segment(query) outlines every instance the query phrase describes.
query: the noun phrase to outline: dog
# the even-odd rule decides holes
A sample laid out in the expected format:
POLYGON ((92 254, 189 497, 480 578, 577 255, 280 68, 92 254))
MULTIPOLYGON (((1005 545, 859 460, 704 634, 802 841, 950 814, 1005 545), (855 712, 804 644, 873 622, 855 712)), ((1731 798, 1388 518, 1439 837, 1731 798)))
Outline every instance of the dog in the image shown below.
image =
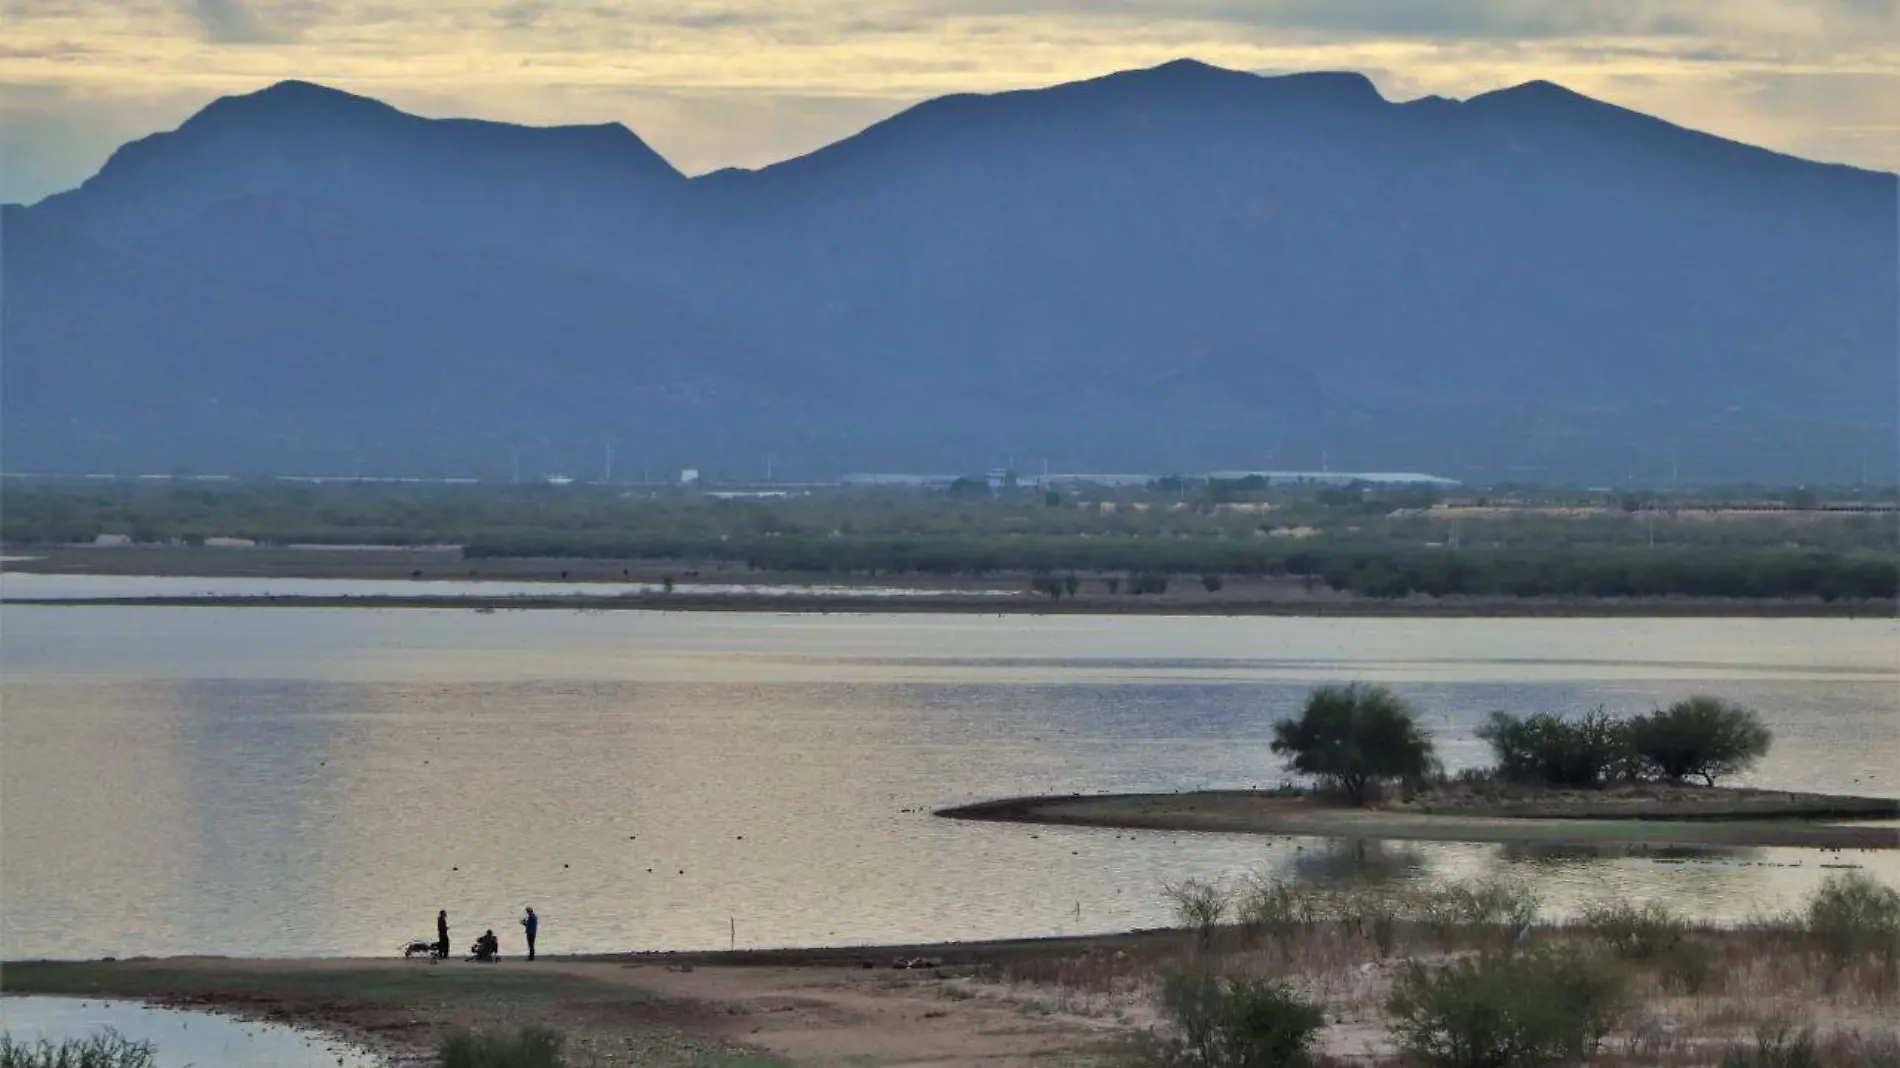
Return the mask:
POLYGON ((406 943, 402 948, 402 952, 405 959, 409 959, 419 955, 426 956, 432 959, 438 958, 438 943, 431 941, 418 939, 406 943))

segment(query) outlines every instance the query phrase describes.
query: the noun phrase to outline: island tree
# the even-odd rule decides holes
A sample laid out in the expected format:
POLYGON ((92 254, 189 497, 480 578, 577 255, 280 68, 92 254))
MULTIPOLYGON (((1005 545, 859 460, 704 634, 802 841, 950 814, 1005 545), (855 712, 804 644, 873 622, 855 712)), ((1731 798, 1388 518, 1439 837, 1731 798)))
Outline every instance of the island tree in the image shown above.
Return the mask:
POLYGON ((1739 775, 1769 751, 1773 736, 1753 710, 1712 696, 1694 696, 1649 714, 1636 717, 1629 724, 1630 744, 1638 756, 1660 777, 1672 783, 1694 776, 1713 786, 1718 776, 1739 775))
POLYGON ((1435 764, 1434 746, 1410 704, 1384 686, 1355 683, 1319 687, 1309 695, 1298 717, 1277 722, 1273 728, 1272 752, 1286 757, 1286 768, 1339 789, 1353 804, 1364 804, 1381 782, 1423 778, 1435 764))

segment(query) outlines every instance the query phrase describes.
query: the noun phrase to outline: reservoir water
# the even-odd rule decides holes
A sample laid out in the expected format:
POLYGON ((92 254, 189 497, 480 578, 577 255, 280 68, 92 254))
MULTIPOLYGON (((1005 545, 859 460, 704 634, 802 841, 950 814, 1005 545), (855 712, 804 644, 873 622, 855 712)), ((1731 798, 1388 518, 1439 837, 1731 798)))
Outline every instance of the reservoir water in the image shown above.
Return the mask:
POLYGON ((1900 626, 1891 620, 1347 620, 621 612, 5 606, 0 612, 0 957, 203 954, 389 955, 449 910, 457 949, 491 926, 514 955, 524 905, 541 914, 543 952, 861 943, 1113 930, 1166 922, 1162 881, 1263 871, 1314 879, 1502 875, 1534 881, 1556 913, 1602 897, 1660 898, 1699 914, 1730 920, 1790 906, 1839 866, 1857 866, 1900 886, 1897 854, 1744 849, 1613 856, 1444 843, 1343 848, 1322 841, 970 824, 931 818, 937 806, 1031 792, 1266 786, 1284 777, 1266 744, 1268 725, 1320 681, 1385 681, 1421 706, 1451 768, 1485 760, 1472 730, 1490 710, 1643 710, 1700 691, 1740 700, 1760 709, 1777 736, 1755 784, 1900 797, 1900 626))
POLYGON ((383 1061, 319 1034, 274 1024, 240 1020, 202 1012, 167 1009, 132 1002, 56 997, 0 997, 0 1030, 17 1043, 28 1045, 88 1040, 110 1030, 128 1041, 149 1044, 154 1050, 156 1068, 209 1068, 213 1066, 242 1066, 246 1068, 378 1068, 383 1061))

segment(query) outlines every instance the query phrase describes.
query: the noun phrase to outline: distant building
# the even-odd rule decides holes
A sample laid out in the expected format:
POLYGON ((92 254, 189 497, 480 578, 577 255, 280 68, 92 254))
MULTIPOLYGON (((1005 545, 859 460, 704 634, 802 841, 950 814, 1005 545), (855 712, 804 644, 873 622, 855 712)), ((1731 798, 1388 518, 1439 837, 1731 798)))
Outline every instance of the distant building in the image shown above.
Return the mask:
POLYGON ((698 468, 683 468, 680 474, 680 484, 685 485, 695 485, 699 483, 700 479, 700 473, 698 468))
POLYGON ((1155 481, 1157 476, 1145 474, 1107 473, 1048 473, 1032 477, 1029 481, 1041 488, 1074 487, 1090 486, 1106 488, 1141 487, 1155 481))
POLYGON ((1270 485, 1304 484, 1345 485, 1360 483, 1383 485, 1454 486, 1460 484, 1455 480, 1422 473, 1402 472, 1281 471, 1258 471, 1239 470, 1211 472, 1202 477, 1208 481, 1240 481, 1248 479, 1258 479, 1270 485))
POLYGON ((919 488, 945 488, 956 482, 958 476, 949 475, 901 474, 852 474, 843 476, 840 480, 841 485, 851 487, 919 488))

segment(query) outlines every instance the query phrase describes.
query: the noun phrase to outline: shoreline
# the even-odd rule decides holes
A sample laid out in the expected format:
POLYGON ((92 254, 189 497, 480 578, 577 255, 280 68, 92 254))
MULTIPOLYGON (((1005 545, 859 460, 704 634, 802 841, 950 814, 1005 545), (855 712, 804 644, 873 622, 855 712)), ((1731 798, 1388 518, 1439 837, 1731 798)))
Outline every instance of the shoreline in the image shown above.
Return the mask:
POLYGON ((1900 600, 1842 601, 1684 597, 1469 597, 1380 599, 1335 591, 1286 576, 1227 575, 1218 590, 1204 590, 1198 576, 1180 575, 1160 594, 1109 593, 1106 575, 1083 575, 1076 594, 1054 599, 1032 591, 1030 574, 834 573, 754 570, 734 561, 669 561, 544 557, 468 558, 457 548, 244 548, 165 546, 11 548, 3 571, 22 575, 136 579, 348 580, 386 582, 452 582, 473 588, 450 594, 405 593, 400 587, 365 595, 330 594, 118 595, 84 598, 23 596, 6 598, 4 604, 35 607, 426 608, 487 611, 542 610, 1089 616, 1226 616, 1344 618, 1860 618, 1900 618, 1900 600), (480 591, 482 582, 547 584, 554 588, 514 596, 480 591), (564 584, 648 586, 644 592, 567 594, 557 588, 564 584), (670 580, 692 588, 669 593, 659 589, 670 580), (777 588, 791 592, 748 592, 748 587, 777 588))
POLYGON ((1615 814, 1588 812, 1578 815, 1512 813, 1504 806, 1461 812, 1330 806, 1302 798, 1247 791, 1204 791, 1174 794, 1113 794, 1015 797, 937 810, 935 817, 983 822, 1189 832, 1216 832, 1274 836, 1572 846, 1677 847, 1771 847, 1873 850, 1900 849, 1900 828, 1820 822, 1826 820, 1892 820, 1900 817, 1900 800, 1786 794, 1786 808, 1741 804, 1732 809, 1695 811, 1692 806, 1660 802, 1646 811, 1615 814))
POLYGON ((1060 601, 973 595, 918 596, 678 593, 619 597, 594 595, 401 596, 395 595, 266 595, 140 596, 68 598, 25 597, 0 599, 1 606, 72 608, 99 607, 369 609, 428 609, 474 611, 615 611, 819 614, 908 614, 1074 616, 1489 619, 1897 619, 1895 605, 1835 605, 1784 602, 1574 601, 1509 600, 1439 603, 1363 601, 1321 602, 1075 598, 1060 601))
MULTIPOLYGON (((512 956, 492 965, 380 958, 136 958, 119 961, 17 961, 0 964, 8 995, 122 1000, 294 1026, 330 1036, 382 1059, 390 1068, 434 1065, 433 1046, 453 1030, 548 1026, 562 1033, 578 1063, 637 1064, 653 1068, 764 1068, 784 1064, 850 1064, 873 1068, 929 1063, 935 1068, 1084 1068, 1126 1064, 1129 1051, 1166 1020, 1158 995, 1165 977, 1193 967, 1285 975, 1327 1010, 1317 1047, 1334 1063, 1392 1068, 1405 1062, 1390 1039, 1387 995, 1410 961, 1440 964, 1507 939, 1559 947, 1624 939, 1617 927, 1546 920, 1514 933, 1494 919, 1445 920, 1396 902, 1384 935, 1363 925, 1365 903, 1342 898, 1340 910, 1267 930, 1250 920, 1197 928, 1155 928, 1093 935, 807 949, 545 955, 532 965, 512 956)), ((1647 1015, 1668 1014, 1707 1051, 1752 1047, 1755 1028, 1782 1017, 1788 997, 1840 1037, 1891 1032, 1891 992, 1875 1003, 1841 993, 1839 966, 1812 952, 1800 924, 1716 926, 1686 918, 1677 936, 1696 953, 1627 961, 1629 990, 1647 1015), (1701 972, 1671 971, 1683 960, 1705 962, 1701 972), (1681 990, 1682 975, 1701 976, 1702 989, 1681 990)), ((1844 965, 1872 980, 1879 961, 1844 965)))
POLYGON ((294 1026, 323 1033, 398 1066, 433 1065, 433 1044, 449 1029, 546 1025, 564 1032, 581 1063, 630 1063, 677 1068, 756 1068, 783 1063, 906 1064, 924 1047, 943 1068, 1039 1068, 1054 1053, 1062 1064, 1094 1064, 1126 1033, 1117 1023, 1070 1012, 1028 1008, 999 982, 980 981, 977 974, 1034 963, 1111 954, 1140 957, 1170 952, 1180 943, 1180 931, 1154 929, 1098 935, 798 949, 543 954, 534 964, 507 954, 495 965, 389 957, 265 958, 186 956, 91 960, 19 960, 0 962, 1 995, 123 1000, 294 1026))

